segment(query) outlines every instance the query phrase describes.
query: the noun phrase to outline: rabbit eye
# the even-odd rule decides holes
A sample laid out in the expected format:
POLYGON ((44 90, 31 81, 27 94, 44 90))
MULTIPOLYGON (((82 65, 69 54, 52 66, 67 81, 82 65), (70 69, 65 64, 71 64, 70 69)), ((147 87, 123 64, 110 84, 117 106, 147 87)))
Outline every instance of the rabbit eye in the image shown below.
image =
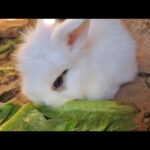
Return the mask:
POLYGON ((61 76, 59 77, 58 77, 54 83, 54 88, 56 88, 56 89, 62 86, 63 84, 63 77, 61 76))
POLYGON ((57 90, 59 88, 63 86, 63 82, 65 82, 63 80, 64 76, 68 71, 69 70, 65 70, 55 81, 53 85, 53 90, 57 90))

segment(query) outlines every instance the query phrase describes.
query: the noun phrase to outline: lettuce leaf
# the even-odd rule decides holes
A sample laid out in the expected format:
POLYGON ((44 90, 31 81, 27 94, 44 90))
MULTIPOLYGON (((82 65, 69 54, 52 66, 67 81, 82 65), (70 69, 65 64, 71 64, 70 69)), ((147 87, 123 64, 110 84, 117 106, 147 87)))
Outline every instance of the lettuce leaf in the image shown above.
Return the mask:
MULTIPOLYGON (((0 131, 131 131, 136 129, 136 126, 131 122, 136 115, 137 114, 137 110, 136 108, 132 106, 119 103, 115 101, 97 101, 77 100, 73 100, 64 104, 63 106, 55 108, 42 105, 38 105, 38 106, 31 103, 29 103, 25 105, 16 112, 10 119, 3 123, 0 127, 0 131)), ((8 106, 4 106, 8 112, 8 106)))

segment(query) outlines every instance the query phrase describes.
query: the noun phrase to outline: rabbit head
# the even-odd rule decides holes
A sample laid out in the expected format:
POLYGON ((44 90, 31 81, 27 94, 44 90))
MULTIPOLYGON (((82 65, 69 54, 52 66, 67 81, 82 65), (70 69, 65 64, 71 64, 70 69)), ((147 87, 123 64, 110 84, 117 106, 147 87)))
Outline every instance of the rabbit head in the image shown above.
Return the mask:
POLYGON ((60 24, 56 24, 50 25, 44 24, 43 20, 39 20, 36 28, 25 37, 25 41, 22 45, 18 55, 18 68, 22 75, 22 81, 23 87, 22 85, 23 92, 30 100, 38 103, 42 103, 53 106, 58 106, 69 100, 77 98, 82 98, 83 94, 82 93, 82 80, 81 75, 82 69, 80 70, 77 66, 82 59, 82 52, 81 50, 86 40, 89 28, 90 20, 88 19, 69 19, 64 22, 60 24))

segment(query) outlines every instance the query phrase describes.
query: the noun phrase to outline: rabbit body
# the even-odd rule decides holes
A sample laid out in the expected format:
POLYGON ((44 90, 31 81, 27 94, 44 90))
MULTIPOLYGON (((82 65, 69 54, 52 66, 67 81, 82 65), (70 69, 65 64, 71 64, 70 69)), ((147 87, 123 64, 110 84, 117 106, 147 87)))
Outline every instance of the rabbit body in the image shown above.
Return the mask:
POLYGON ((28 98, 36 103, 43 103, 52 106, 59 106, 72 99, 82 99, 97 100, 112 99, 118 91, 121 85, 132 81, 135 77, 137 72, 136 51, 136 43, 122 24, 120 20, 106 19, 68 19, 62 23, 53 25, 46 25, 40 21, 37 25, 36 29, 34 30, 25 37, 25 42, 22 44, 21 49, 18 54, 18 67, 22 75, 22 88, 24 93, 28 98), (57 79, 65 69, 67 72, 63 77, 63 82, 57 79), (54 84, 55 80, 57 84, 54 84))

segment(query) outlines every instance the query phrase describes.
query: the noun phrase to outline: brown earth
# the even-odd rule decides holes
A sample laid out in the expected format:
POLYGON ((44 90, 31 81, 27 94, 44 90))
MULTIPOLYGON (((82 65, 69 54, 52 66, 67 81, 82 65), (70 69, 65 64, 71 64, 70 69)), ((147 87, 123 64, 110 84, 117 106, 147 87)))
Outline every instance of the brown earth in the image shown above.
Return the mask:
POLYGON ((138 46, 137 53, 137 58, 139 65, 139 73, 140 73, 134 82, 129 84, 122 87, 120 91, 116 97, 119 101, 120 100, 127 102, 130 102, 136 105, 140 110, 140 112, 136 119, 134 121, 138 126, 138 131, 146 131, 149 129, 150 125, 150 119, 149 121, 150 114, 148 115, 147 115, 150 111, 150 74, 147 73, 150 73, 150 20, 146 19, 139 20, 141 19, 135 20, 136 19, 132 20, 133 19, 129 20, 123 20, 123 21, 137 42, 138 46))
MULTIPOLYGON (((135 105, 140 111, 140 112, 134 120, 134 123, 138 126, 137 131, 146 131, 150 130, 150 20, 146 19, 128 19, 122 21, 131 33, 137 42, 138 46, 137 53, 137 58, 139 65, 139 73, 137 77, 134 82, 128 84, 123 86, 122 87, 116 97, 117 100, 122 101, 126 103, 131 103, 135 105)), ((14 71, 15 72, 3 73, 5 72, 0 72, 0 102, 4 102, 11 98, 16 97, 17 97, 17 102, 21 103, 22 104, 26 102, 27 102, 27 98, 26 98, 21 94, 20 89, 20 78, 18 73, 14 71)), ((8 52, 0 54, 0 67, 5 66, 10 66, 14 67, 15 65, 15 57, 12 55, 15 50, 8 52)), ((0 33, 0 38, 3 37, 11 38, 17 36, 16 31, 14 32, 7 32, 7 34, 4 34, 4 31, 7 31, 8 26, 4 25, 5 29, 2 26, 0 22, 0 33)), ((29 22, 28 23, 26 19, 24 19, 18 20, 18 23, 14 25, 16 26, 21 25, 21 20, 23 25, 27 25, 30 22, 30 24, 34 24, 36 20, 29 20, 29 22)), ((1 46, 1 42, 0 40, 0 44, 1 46)))

